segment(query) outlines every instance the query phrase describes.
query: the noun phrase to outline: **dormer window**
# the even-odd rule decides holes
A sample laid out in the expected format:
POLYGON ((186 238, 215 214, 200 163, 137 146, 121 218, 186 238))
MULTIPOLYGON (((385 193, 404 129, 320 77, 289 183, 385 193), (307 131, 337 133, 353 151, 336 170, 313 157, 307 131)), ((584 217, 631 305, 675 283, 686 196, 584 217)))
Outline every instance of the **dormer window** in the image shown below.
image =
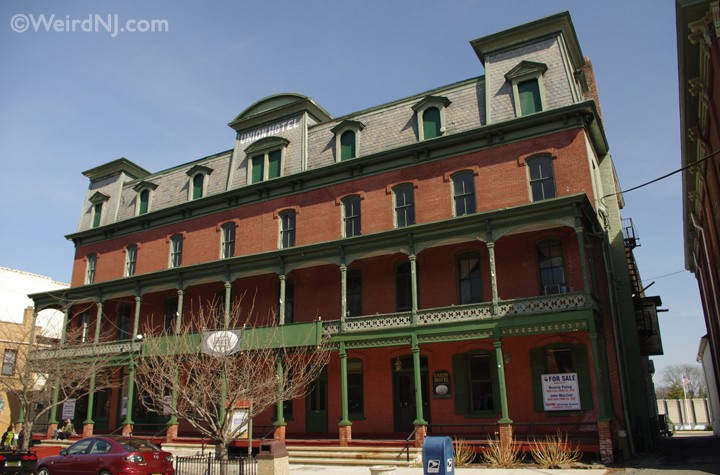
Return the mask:
POLYGON ((419 102, 412 106, 416 114, 417 120, 418 138, 420 141, 427 140, 442 136, 446 133, 445 109, 451 104, 451 101, 445 97, 439 96, 427 96, 419 102))
POLYGON ((94 228, 99 227, 102 223, 102 216, 104 203, 109 200, 109 196, 104 194, 105 193, 97 192, 91 196, 89 200, 92 205, 92 222, 91 227, 94 228))
POLYGON ((512 83, 514 104, 517 117, 524 116, 539 112, 545 109, 543 80, 543 75, 547 70, 546 64, 527 61, 523 61, 505 75, 506 79, 512 83))
POLYGON ((289 142, 287 139, 276 137, 268 137, 257 141, 244 150, 248 157, 248 183, 251 184, 273 179, 282 176, 284 161, 284 152, 289 142))
POLYGON ((154 191, 157 187, 157 185, 153 183, 145 181, 142 181, 132 188, 137 192, 136 203, 136 215, 141 215, 146 214, 149 210, 152 191, 154 191))
POLYGON ((352 120, 345 120, 340 123, 331 129, 335 136, 336 161, 342 161, 354 158, 360 156, 359 143, 360 132, 366 127, 361 122, 352 120))
POLYGON ((194 200, 199 199, 205 196, 208 184, 210 174, 213 172, 213 169, 200 165, 195 165, 189 169, 186 173, 190 178, 188 200, 194 200))

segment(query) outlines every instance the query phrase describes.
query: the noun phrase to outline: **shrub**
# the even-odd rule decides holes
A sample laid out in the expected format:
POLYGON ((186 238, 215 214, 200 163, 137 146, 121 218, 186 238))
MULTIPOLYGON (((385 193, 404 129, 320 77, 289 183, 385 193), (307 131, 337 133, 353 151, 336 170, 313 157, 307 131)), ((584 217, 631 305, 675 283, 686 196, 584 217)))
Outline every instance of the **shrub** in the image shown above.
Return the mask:
POLYGON ((521 460, 520 449, 515 442, 514 438, 508 443, 503 443, 499 440, 494 438, 492 439, 488 438, 488 446, 483 452, 483 460, 488 464, 494 467, 505 468, 509 468, 518 465, 521 460))
POLYGON ((559 430, 555 435, 548 435, 543 439, 539 441, 534 439, 531 443, 531 454, 536 464, 543 468, 556 468, 577 462, 581 459, 581 453, 578 446, 573 447, 569 442, 566 434, 562 435, 559 430))
POLYGON ((467 466, 473 461, 475 457, 475 453, 472 445, 463 439, 453 437, 454 457, 454 463, 456 467, 467 466))

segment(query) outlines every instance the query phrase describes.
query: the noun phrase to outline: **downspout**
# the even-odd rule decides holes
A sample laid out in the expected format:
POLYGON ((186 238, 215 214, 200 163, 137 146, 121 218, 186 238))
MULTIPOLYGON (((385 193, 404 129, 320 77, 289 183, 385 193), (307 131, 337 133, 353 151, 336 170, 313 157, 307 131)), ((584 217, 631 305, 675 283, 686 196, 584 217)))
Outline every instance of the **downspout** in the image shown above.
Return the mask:
POLYGON ((623 404, 623 414, 625 421, 625 429, 627 433, 627 438, 631 456, 635 458, 636 454, 634 443, 632 424, 628 410, 629 401, 626 390, 627 378, 626 371, 619 346, 622 347, 622 352, 625 353, 625 344, 617 322, 619 310, 617 300, 615 296, 616 289, 612 277, 615 273, 614 267, 612 261, 609 257, 609 245, 607 233, 602 233, 603 243, 603 259, 605 264, 606 278, 608 282, 611 314, 611 318, 613 329, 613 333, 616 343, 614 346, 621 382, 620 387, 623 404))
MULTIPOLYGON (((713 274, 711 271, 709 253, 707 247, 707 243, 704 230, 697 222, 693 214, 690 213, 691 222, 694 227, 699 233, 701 237, 703 250, 705 256, 707 273, 710 280, 710 286, 712 293, 712 298, 715 308, 716 316, 720 317, 720 310, 718 307, 718 301, 716 293, 716 288, 713 274)), ((711 333, 711 341, 715 339, 712 326, 708 326, 707 328, 711 333)), ((714 360, 715 372, 717 373, 718 369, 716 362, 714 360)), ((711 352, 711 356, 714 358, 714 352, 711 352)), ((697 268, 697 263, 695 267, 697 268)))

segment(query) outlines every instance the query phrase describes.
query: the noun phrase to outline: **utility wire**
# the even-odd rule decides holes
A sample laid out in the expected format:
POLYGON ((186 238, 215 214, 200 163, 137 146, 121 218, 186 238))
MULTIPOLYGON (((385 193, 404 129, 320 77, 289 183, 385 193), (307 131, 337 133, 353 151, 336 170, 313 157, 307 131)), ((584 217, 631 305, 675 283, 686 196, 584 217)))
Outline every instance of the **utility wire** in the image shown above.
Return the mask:
POLYGON ((648 280, 656 280, 662 278, 671 276, 676 275, 681 273, 690 272, 684 269, 682 270, 681 270, 666 274, 654 277, 650 277, 646 279, 648 280))
POLYGON ((667 174, 631 188, 614 193, 603 196, 600 201, 602 202, 606 198, 619 195, 633 191, 649 185, 662 180, 683 171, 698 165, 720 154, 720 150, 717 150, 694 162, 690 164, 686 165, 667 174))

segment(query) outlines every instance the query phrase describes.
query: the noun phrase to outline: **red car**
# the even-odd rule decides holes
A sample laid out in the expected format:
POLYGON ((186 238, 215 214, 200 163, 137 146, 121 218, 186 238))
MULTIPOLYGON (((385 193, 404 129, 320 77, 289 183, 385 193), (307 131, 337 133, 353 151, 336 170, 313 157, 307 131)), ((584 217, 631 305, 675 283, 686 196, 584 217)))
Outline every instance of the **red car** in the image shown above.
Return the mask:
POLYGON ((36 475, 174 475, 173 460, 172 454, 164 451, 146 440, 130 437, 120 436, 116 437, 97 436, 82 439, 66 449, 61 450, 60 455, 41 458, 37 464, 36 475))

